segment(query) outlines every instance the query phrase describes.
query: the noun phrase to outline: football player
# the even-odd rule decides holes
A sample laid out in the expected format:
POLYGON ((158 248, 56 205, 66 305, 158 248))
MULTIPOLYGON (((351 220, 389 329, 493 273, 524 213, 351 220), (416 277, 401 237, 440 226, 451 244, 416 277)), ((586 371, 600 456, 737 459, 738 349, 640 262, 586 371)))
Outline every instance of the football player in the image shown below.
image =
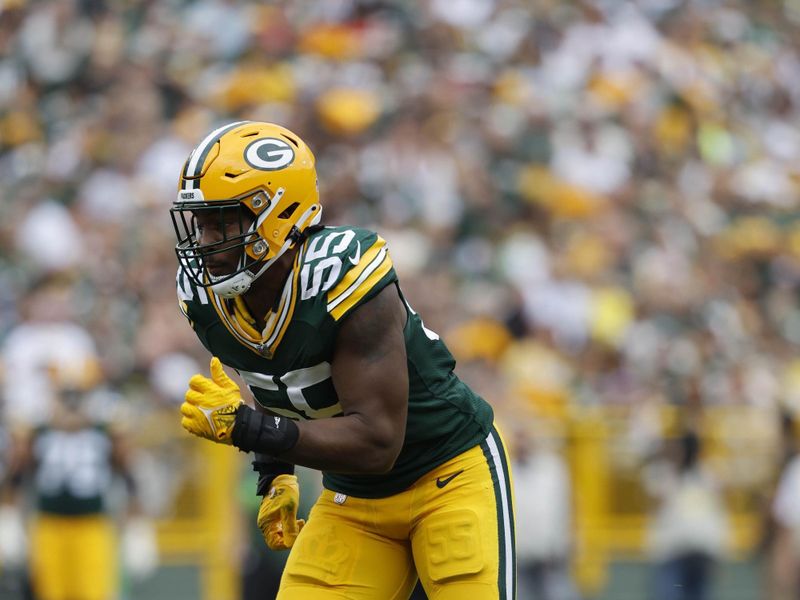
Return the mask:
POLYGON ((272 123, 242 121, 228 124, 209 133, 191 153, 180 175, 180 186, 171 213, 177 236, 179 305, 202 343, 212 355, 210 376, 192 376, 182 409, 182 426, 192 434, 254 453, 262 501, 258 522, 270 549, 292 548, 281 582, 279 600, 349 599, 382 600, 408 598, 419 576, 430 599, 512 599, 515 594, 514 525, 511 476, 502 440, 493 423, 492 408, 453 374, 455 361, 437 334, 427 328, 403 296, 386 243, 377 233, 356 227, 322 225, 314 155, 295 133, 272 123), (305 524, 297 518, 298 488, 293 465, 302 465, 323 471, 323 491, 305 524), (255 410, 243 402, 239 386, 225 374, 224 365, 237 371, 255 398, 255 410))
MULTIPOLYGON (((36 505, 29 529, 30 541, 29 565, 34 596, 41 600, 107 600, 117 597, 119 584, 118 547, 121 551, 124 567, 130 576, 147 575, 156 567, 157 554, 154 533, 148 521, 140 515, 138 491, 132 469, 132 452, 126 437, 113 422, 99 418, 112 398, 95 387, 97 381, 92 371, 66 371, 55 367, 49 370, 55 395, 52 414, 46 422, 30 431, 18 431, 10 453, 10 465, 4 487, 4 503, 0 509, 6 515, 20 513, 22 484, 30 488, 36 505), (115 474, 125 483, 128 497, 128 514, 119 540, 116 531, 115 522, 106 505, 115 474)), ((24 537, 19 536, 16 550, 24 553, 24 537)))

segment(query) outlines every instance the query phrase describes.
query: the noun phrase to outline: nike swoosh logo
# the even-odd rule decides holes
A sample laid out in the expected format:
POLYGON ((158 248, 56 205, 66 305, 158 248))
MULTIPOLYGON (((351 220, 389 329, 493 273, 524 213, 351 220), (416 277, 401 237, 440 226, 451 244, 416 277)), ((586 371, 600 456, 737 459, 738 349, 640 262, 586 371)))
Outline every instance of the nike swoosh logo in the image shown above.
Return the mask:
POLYGON ((463 469, 445 478, 436 478, 436 484, 439 489, 443 488, 451 482, 455 478, 463 472, 463 469))
POLYGON ((348 257, 348 260, 352 263, 350 264, 356 265, 359 263, 361 256, 361 247, 360 242, 361 241, 357 242, 357 248, 356 252, 354 256, 348 257))

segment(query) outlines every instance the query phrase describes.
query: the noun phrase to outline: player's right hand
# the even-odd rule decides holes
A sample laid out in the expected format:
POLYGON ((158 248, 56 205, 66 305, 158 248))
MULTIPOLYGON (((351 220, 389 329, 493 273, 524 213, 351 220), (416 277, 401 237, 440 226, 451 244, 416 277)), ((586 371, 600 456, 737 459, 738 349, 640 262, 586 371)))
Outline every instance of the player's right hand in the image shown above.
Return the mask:
POLYGON ((296 475, 278 475, 273 481, 269 493, 263 498, 258 514, 257 523, 269 548, 273 550, 283 550, 291 548, 305 523, 303 519, 297 520, 297 512, 299 504, 299 488, 296 475))
POLYGON ((181 426, 192 434, 220 443, 232 444, 231 437, 238 409, 243 403, 238 385, 227 376, 218 357, 213 357, 210 364, 211 378, 198 374, 192 377, 181 408, 182 419, 181 426))

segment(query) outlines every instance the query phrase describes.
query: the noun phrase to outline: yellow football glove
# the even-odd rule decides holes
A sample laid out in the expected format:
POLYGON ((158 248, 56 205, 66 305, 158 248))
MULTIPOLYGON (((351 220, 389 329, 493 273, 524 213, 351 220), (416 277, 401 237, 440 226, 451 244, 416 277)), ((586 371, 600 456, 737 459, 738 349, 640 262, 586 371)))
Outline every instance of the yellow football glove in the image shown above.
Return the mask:
POLYGON ((257 523, 269 548, 273 550, 284 550, 292 547, 305 521, 296 519, 299 502, 299 489, 296 475, 281 474, 274 478, 269 493, 263 498, 258 514, 257 523))
POLYGON ((196 373, 189 381, 189 389, 186 393, 181 409, 182 418, 181 425, 190 433, 219 443, 232 444, 231 436, 233 429, 237 410, 243 403, 238 385, 230 379, 224 371, 221 363, 217 357, 212 357, 210 365, 211 378, 196 373))

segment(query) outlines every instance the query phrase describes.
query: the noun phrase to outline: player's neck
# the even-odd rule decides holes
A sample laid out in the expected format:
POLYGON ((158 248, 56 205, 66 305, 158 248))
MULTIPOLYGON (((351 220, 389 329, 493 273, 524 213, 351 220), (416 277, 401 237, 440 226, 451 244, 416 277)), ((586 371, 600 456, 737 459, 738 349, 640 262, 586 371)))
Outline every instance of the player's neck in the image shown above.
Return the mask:
POLYGON ((242 297, 251 315, 255 320, 259 330, 264 329, 266 316, 275 305, 283 290, 287 276, 289 276, 299 246, 295 246, 282 255, 262 276, 255 280, 250 288, 242 297))

